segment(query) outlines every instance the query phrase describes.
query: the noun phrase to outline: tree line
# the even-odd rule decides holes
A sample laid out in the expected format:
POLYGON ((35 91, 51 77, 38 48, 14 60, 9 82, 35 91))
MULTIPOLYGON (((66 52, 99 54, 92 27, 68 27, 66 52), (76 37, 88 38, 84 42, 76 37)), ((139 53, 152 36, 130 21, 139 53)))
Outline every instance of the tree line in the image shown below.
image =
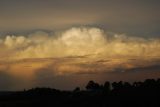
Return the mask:
POLYGON ((86 86, 86 90, 82 90, 78 87, 77 87, 72 91, 66 91, 49 88, 34 88, 27 90, 12 92, 5 94, 0 95, 0 107, 36 107, 49 107, 54 106, 61 107, 59 106, 68 107, 115 107, 119 106, 128 107, 160 107, 160 79, 146 79, 145 81, 141 82, 133 82, 132 84, 128 82, 118 81, 120 82, 112 82, 107 81, 103 84, 100 84, 92 80, 88 82, 86 86))

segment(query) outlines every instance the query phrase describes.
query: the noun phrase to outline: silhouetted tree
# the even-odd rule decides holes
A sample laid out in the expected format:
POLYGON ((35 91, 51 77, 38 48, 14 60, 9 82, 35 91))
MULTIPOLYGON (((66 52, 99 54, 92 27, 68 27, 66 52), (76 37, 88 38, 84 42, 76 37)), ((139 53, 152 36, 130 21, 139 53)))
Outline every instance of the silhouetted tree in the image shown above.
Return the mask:
POLYGON ((141 82, 134 82, 132 86, 136 88, 138 88, 139 86, 139 88, 144 84, 141 82))
POLYGON ((74 92, 79 92, 80 91, 80 87, 76 87, 73 91, 74 92))
POLYGON ((86 87, 87 90, 96 90, 100 89, 100 85, 99 84, 94 82, 95 81, 89 81, 86 87))
POLYGON ((18 107, 18 105, 25 107, 53 107, 51 106, 59 107, 63 106, 68 107, 113 107, 121 106, 123 107, 127 106, 132 107, 137 107, 138 105, 146 107, 156 107, 160 107, 160 79, 155 80, 153 79, 148 79, 143 82, 135 82, 132 84, 125 82, 119 81, 121 82, 113 82, 112 85, 113 89, 111 91, 111 85, 108 81, 103 84, 105 85, 100 85, 97 83, 93 81, 89 81, 86 87, 86 89, 90 91, 82 90, 79 89, 81 88, 77 87, 72 91, 61 91, 56 89, 48 88, 34 88, 24 91, 23 90, 19 92, 0 92, 0 107, 18 107))
POLYGON ((112 86, 114 90, 123 88, 123 82, 121 80, 120 82, 116 83, 118 82, 114 82, 113 81, 112 86))
POLYGON ((104 84, 103 89, 104 87, 104 89, 107 93, 110 92, 111 88, 110 86, 110 82, 106 81, 104 84))
POLYGON ((128 89, 132 87, 132 85, 130 83, 126 82, 124 82, 124 88, 128 89))

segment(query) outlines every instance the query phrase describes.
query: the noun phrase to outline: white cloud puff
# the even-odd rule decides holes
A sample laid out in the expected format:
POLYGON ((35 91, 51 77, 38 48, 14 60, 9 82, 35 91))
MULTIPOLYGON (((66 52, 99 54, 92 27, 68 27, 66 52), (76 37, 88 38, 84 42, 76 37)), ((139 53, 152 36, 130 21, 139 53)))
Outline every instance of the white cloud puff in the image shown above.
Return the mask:
MULTIPOLYGON (((16 81, 14 84, 19 87, 31 87, 36 86, 39 82, 41 87, 45 85, 45 87, 48 82, 53 81, 58 77, 60 82, 62 78, 58 76, 63 76, 69 78, 73 81, 72 74, 75 74, 77 81, 83 81, 85 76, 80 76, 81 73, 89 76, 86 77, 86 81, 90 80, 92 76, 89 74, 95 74, 99 80, 103 80, 102 75, 110 78, 109 72, 115 72, 113 73, 124 72, 145 71, 151 71, 153 72, 151 76, 155 77, 159 76, 152 71, 159 71, 160 57, 160 39, 156 39, 152 38, 147 39, 138 37, 129 36, 122 34, 111 34, 98 28, 76 27, 61 32, 53 33, 48 33, 40 31, 27 35, 23 36, 23 35, 18 36, 14 35, 9 35, 4 38, 0 38, 0 76, 5 77, 2 81, 7 84, 8 78, 13 79, 10 81, 16 81), (104 73, 109 73, 105 76, 104 73), (20 81, 19 85, 16 84, 20 81), (101 76, 97 75, 100 74, 101 76)), ((146 78, 144 74, 141 78, 146 78)), ((132 78, 132 76, 130 76, 126 78, 132 78)), ((138 79, 137 78, 138 74, 134 78, 138 79)), ((115 79, 115 76, 111 77, 115 79)), ((63 84, 66 84, 65 80, 63 84)), ((50 83, 49 86, 53 86, 50 83)), ((1 87, 5 87, 3 86, 0 84, 1 87)))
POLYGON ((121 56, 132 57, 144 57, 148 56, 155 57, 159 57, 160 55, 160 40, 158 39, 151 39, 153 38, 148 39, 135 37, 131 37, 121 34, 114 34, 110 36, 105 32, 102 30, 98 28, 76 27, 78 28, 72 28, 64 31, 60 33, 51 34, 40 31, 35 33, 33 33, 27 36, 6 36, 6 38, 0 40, 1 46, 2 48, 2 46, 14 52, 14 54, 11 54, 12 59, 34 58, 38 58, 57 57, 61 57, 87 55, 94 55, 97 57, 107 58, 108 57, 117 57, 121 56))

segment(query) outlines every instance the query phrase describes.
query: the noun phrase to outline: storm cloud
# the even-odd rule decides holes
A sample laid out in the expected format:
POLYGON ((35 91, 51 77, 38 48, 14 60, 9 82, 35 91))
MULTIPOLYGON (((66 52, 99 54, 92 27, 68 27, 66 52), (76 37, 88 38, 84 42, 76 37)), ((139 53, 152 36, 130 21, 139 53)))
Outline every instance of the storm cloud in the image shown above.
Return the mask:
POLYGON ((5 53, 10 54, 7 52, 11 52, 10 55, 7 55, 6 58, 16 59, 31 58, 40 58, 59 57, 78 56, 91 55, 95 57, 104 58, 108 58, 116 56, 116 57, 120 57, 124 56, 129 58, 140 57, 142 58, 147 57, 147 58, 152 57, 159 57, 160 53, 159 48, 160 50, 160 42, 159 38, 146 38, 148 39, 137 37, 131 37, 124 34, 121 34, 111 33, 98 28, 82 27, 76 27, 64 31, 53 33, 49 33, 43 32, 41 31, 30 34, 26 36, 20 35, 8 35, 4 38, 2 38, 0 43, 1 49, 1 56, 2 54, 4 59, 5 57, 5 53))
POLYGON ((119 72, 126 72, 132 69, 145 67, 150 66, 159 65, 160 55, 160 42, 159 38, 149 38, 135 37, 127 36, 126 34, 122 34, 112 33, 99 28, 93 27, 74 27, 67 30, 47 33, 47 32, 40 31, 28 34, 29 35, 7 35, 1 39, 0 45, 0 49, 1 53, 0 54, 1 60, 0 69, 8 73, 17 77, 21 77, 25 76, 26 79, 30 79, 36 75, 36 71, 40 71, 44 70, 44 73, 46 70, 56 76, 61 75, 84 74, 95 74, 118 71, 119 72))

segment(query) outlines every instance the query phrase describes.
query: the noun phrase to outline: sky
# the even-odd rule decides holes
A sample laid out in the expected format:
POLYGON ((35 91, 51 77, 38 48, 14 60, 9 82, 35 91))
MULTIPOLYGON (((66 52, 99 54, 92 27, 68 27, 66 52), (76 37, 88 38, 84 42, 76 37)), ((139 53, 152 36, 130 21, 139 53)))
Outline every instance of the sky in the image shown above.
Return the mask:
POLYGON ((84 88, 85 84, 90 80, 94 80, 100 83, 104 83, 104 81, 118 81, 122 80, 131 82, 136 81, 141 81, 147 78, 158 78, 160 75, 160 18, 159 8, 160 0, 83 0, 0 0, 0 84, 1 90, 20 90, 26 88, 26 89, 38 86, 43 87, 43 86, 67 90, 73 89, 77 86, 84 88))

